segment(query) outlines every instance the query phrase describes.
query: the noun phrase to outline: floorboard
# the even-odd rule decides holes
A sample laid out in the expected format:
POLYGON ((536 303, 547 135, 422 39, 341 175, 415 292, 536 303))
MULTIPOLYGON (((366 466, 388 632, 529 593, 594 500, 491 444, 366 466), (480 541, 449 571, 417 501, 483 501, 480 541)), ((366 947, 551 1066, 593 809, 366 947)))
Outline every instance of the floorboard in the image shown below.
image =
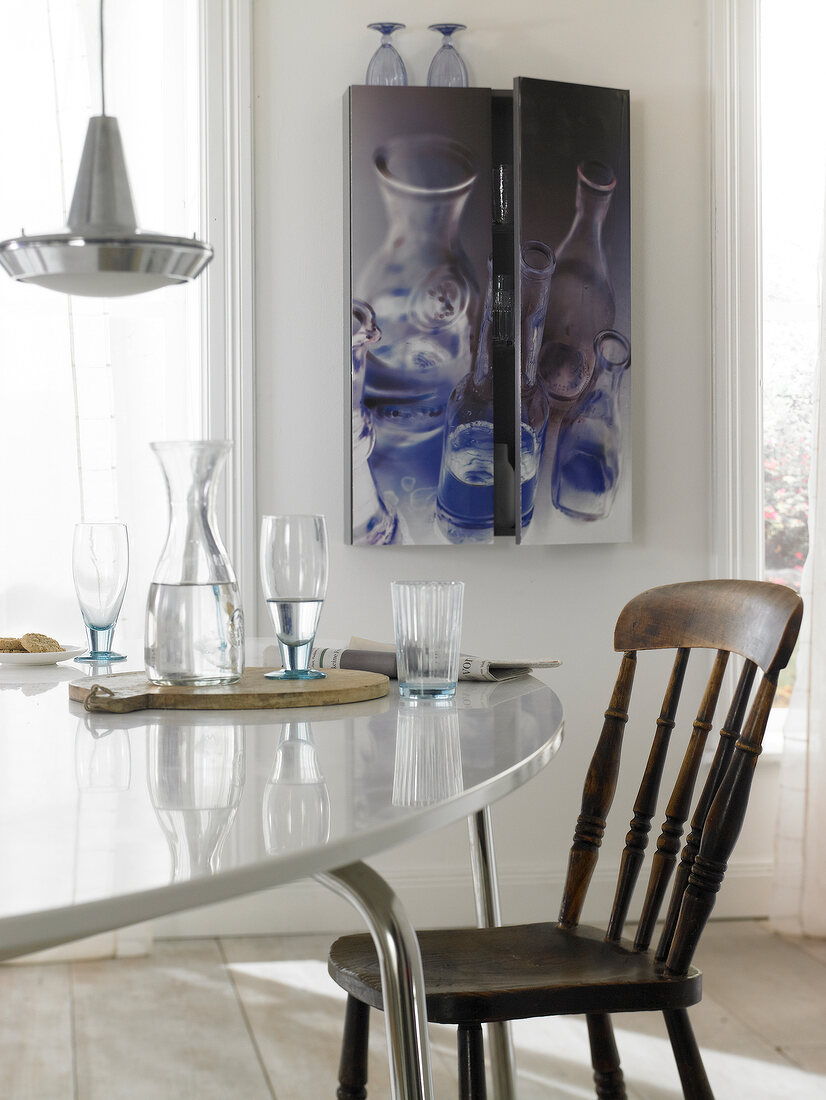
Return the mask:
POLYGON ((74 988, 77 1100, 227 1100, 238 1096, 248 1100, 272 1100, 273 1094, 215 940, 158 941, 151 956, 144 958, 71 964, 74 988))
MULTIPOLYGON (((5 1100, 284 1100, 333 1099, 344 1005, 343 993, 326 977, 327 936, 158 941, 150 957, 69 964, 0 966, 0 1099, 5 1100)), ((826 943, 773 935, 762 922, 714 922, 705 933, 698 962, 704 967, 704 1001, 691 1012, 717 1100, 821 1100, 826 1094, 826 943)), ((520 1021, 513 1027, 519 1068, 518 1100, 586 1100, 593 1092, 584 1019, 520 1021)), ((657 1013, 615 1016, 615 1028, 631 1100, 679 1100, 681 1093, 662 1018, 657 1013)), ((434 1079, 437 1098, 456 1097, 455 1036, 451 1028, 431 1027, 434 1079)), ((373 1013, 369 1100, 389 1100, 390 1090, 382 1016, 373 1013)))
POLYGON ((0 966, 0 1096, 5 1100, 66 1100, 74 1097, 74 1074, 71 976, 68 964, 46 966, 0 966))

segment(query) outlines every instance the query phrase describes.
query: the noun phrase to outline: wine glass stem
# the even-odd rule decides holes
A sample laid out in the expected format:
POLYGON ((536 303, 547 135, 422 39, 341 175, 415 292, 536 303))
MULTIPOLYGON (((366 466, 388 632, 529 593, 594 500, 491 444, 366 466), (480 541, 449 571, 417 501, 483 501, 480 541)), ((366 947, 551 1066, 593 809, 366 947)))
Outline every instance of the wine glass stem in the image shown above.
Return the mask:
POLYGON ((307 671, 309 667, 312 645, 312 640, 301 644, 288 644, 279 638, 278 642, 281 654, 283 669, 287 671, 307 671))
POLYGON ((94 654, 111 652, 115 624, 107 628, 97 628, 87 624, 87 632, 90 652, 94 654))

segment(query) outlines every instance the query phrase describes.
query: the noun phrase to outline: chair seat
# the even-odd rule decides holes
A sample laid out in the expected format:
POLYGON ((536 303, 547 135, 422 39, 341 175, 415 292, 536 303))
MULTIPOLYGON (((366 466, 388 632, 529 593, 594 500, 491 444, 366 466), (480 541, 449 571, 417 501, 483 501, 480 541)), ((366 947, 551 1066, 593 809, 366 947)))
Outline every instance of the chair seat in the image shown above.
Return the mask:
MULTIPOLYGON (((418 934, 424 970, 428 1019, 433 1022, 459 1024, 563 1014, 600 1013, 685 1008, 701 999, 701 972, 693 966, 685 977, 667 977, 659 972, 650 953, 634 952, 628 943, 605 943, 603 931, 585 926, 565 930, 550 922, 485 929, 478 928, 425 931, 418 934)), ((379 963, 369 934, 345 936, 332 943, 327 970, 340 987, 362 1002, 379 1009, 383 1008, 379 963)))

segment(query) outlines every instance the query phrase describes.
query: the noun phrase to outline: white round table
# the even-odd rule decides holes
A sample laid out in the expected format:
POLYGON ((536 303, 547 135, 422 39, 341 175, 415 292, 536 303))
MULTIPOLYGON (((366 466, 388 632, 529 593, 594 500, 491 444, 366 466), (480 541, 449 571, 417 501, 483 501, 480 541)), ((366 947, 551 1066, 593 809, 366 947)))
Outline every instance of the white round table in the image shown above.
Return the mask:
MULTIPOLYGON (((415 934, 396 896, 363 859, 466 816, 470 819, 474 878, 480 923, 498 923, 495 871, 487 806, 535 776, 551 759, 562 742, 562 709, 555 693, 531 677, 503 684, 460 684, 455 703, 412 705, 398 699, 395 681, 387 698, 364 703, 274 711, 148 711, 122 715, 90 714, 68 699, 68 681, 86 676, 86 666, 65 664, 25 669, 0 666, 0 783, 0 960, 196 906, 232 898, 313 875, 360 910, 374 937, 382 966, 393 1096, 406 1100, 432 1097, 420 956, 415 934)), ((494 1048, 496 1062, 508 1062, 506 1032, 500 1028, 494 1048)), ((497 1076, 508 1079, 510 1067, 499 1065, 497 1076)))

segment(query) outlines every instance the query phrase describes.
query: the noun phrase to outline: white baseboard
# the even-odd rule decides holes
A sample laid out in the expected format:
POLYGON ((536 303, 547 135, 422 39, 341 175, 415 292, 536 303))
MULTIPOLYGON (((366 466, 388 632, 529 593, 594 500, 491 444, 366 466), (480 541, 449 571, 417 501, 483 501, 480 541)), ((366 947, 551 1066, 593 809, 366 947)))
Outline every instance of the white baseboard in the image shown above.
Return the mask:
MULTIPOLYGON (((360 916, 347 903, 313 881, 305 881, 213 906, 209 906, 71 943, 11 961, 15 963, 64 962, 149 954, 153 938, 277 935, 318 933, 333 936, 364 929, 360 916)), ((475 924, 472 881, 467 867, 440 869, 413 869, 388 877, 417 928, 475 924)), ((555 919, 564 880, 563 868, 549 875, 543 867, 528 866, 502 871, 499 876, 503 918, 508 923, 555 919)), ((773 867, 768 862, 744 861, 732 863, 713 915, 716 919, 753 918, 767 915, 771 890, 773 867)), ((597 924, 606 919, 613 897, 617 869, 605 868, 594 875, 583 920, 597 924)))
MULTIPOLYGON (((163 918, 152 923, 156 938, 326 933, 333 935, 364 929, 359 915, 345 902, 317 883, 306 881, 229 902, 163 918)), ((388 877, 416 928, 475 924, 472 883, 468 868, 413 869, 388 877)), ((564 869, 550 875, 545 868, 527 867, 502 871, 499 876, 503 918, 508 923, 556 918, 564 877, 564 869)), ((752 918, 767 915, 773 870, 769 862, 745 861, 731 864, 714 913, 715 919, 752 918)), ((609 868, 595 873, 583 919, 598 924, 610 910, 617 873, 609 868)))
POLYGON ((103 933, 6 961, 12 964, 24 964, 55 963, 96 960, 106 958, 143 956, 151 952, 153 936, 152 922, 146 922, 123 929, 103 933))

